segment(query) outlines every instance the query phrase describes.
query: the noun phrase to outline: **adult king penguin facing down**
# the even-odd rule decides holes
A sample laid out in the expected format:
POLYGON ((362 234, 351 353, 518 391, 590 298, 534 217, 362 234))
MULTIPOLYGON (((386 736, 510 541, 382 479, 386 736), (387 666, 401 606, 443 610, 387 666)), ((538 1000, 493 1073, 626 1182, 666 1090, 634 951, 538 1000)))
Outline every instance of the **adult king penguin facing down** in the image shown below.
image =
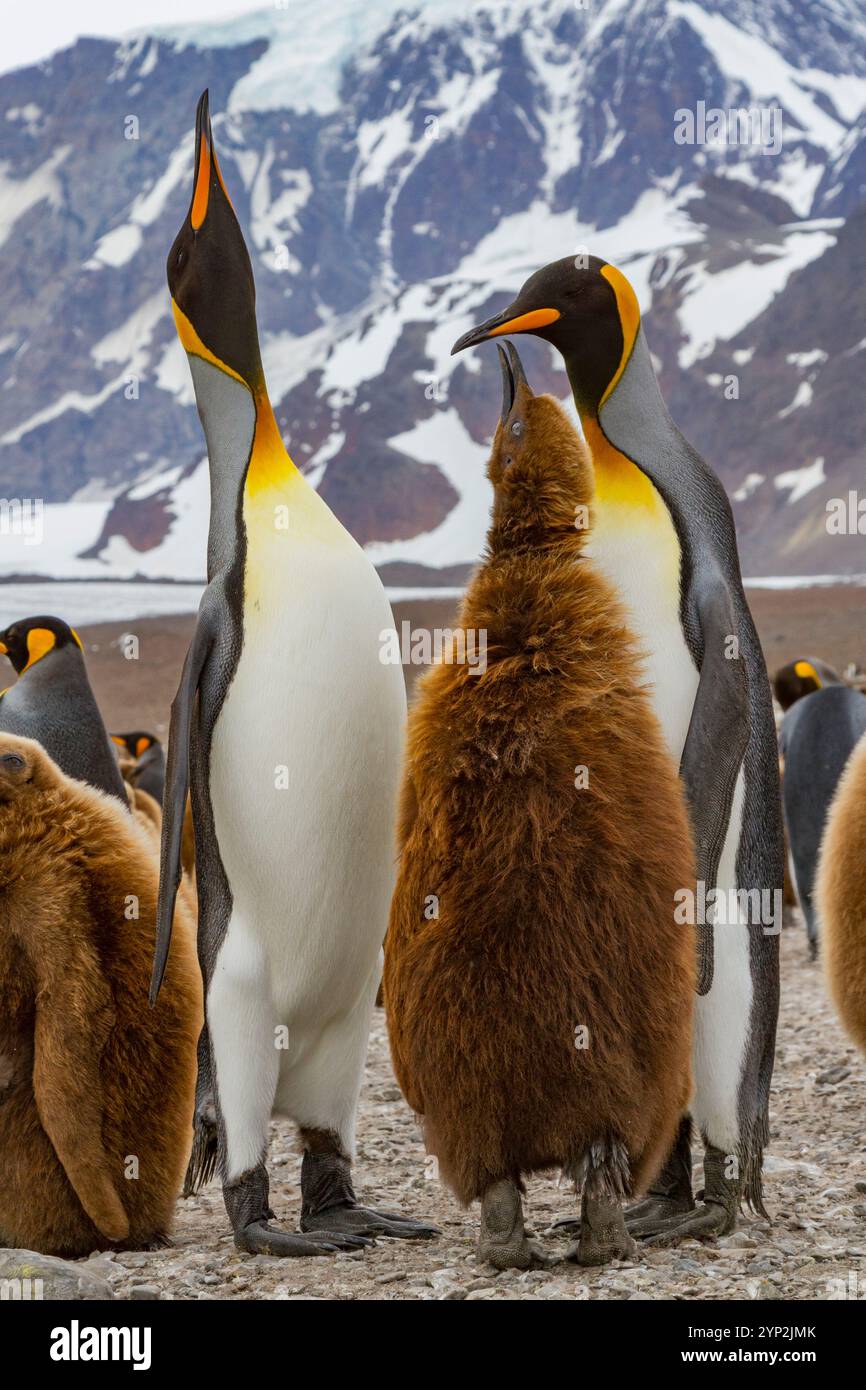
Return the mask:
POLYGON ((559 260, 533 274, 509 307, 458 339, 453 352, 505 334, 530 332, 551 342, 562 354, 595 469, 595 521, 590 550, 594 561, 619 590, 644 653, 657 714, 685 784, 695 833, 699 882, 721 891, 721 906, 698 913, 699 970, 693 1051, 695 1093, 690 1113, 705 1142, 703 1203, 696 1210, 691 1183, 691 1119, 683 1120, 673 1151, 647 1200, 631 1210, 631 1233, 664 1242, 690 1235, 718 1235, 733 1230, 742 1198, 763 1214, 761 1179, 778 1008, 778 959, 783 853, 776 738, 766 666, 742 586, 732 513, 722 484, 672 422, 660 394, 634 291, 620 271, 594 256, 559 260))
POLYGON ((194 196, 166 266, 176 325, 188 358, 208 449, 211 491, 207 586, 172 711, 164 803, 160 902, 151 996, 156 998, 167 956, 173 905, 181 872, 181 844, 187 785, 191 778, 199 903, 199 952, 206 986, 206 1029, 200 1045, 199 1125, 213 1106, 225 1203, 239 1248, 282 1256, 315 1255, 366 1244, 376 1234, 413 1237, 436 1234, 432 1226, 357 1206, 350 1179, 355 1117, 395 872, 392 836, 405 708, 402 671, 380 661, 381 635, 394 625, 383 587, 365 555, 292 463, 282 443, 265 385, 256 327, 254 282, 250 258, 216 160, 205 91, 197 106, 194 196), (272 1109, 297 1121, 303 1142, 301 1229, 309 1235, 290 1234, 271 1226, 265 1158, 272 1109))
POLYGON ((65 774, 117 797, 125 807, 129 805, 120 769, 89 682, 80 637, 65 622, 53 617, 41 616, 15 622, 0 634, 0 654, 8 656, 18 676, 17 682, 0 695, 0 731, 37 740, 65 774))

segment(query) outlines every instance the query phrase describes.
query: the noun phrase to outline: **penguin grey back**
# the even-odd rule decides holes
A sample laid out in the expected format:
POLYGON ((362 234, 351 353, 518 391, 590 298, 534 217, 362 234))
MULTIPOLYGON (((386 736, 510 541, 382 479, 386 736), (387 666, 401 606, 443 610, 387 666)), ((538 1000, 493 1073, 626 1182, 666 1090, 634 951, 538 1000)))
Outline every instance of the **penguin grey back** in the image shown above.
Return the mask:
POLYGON ((819 850, 829 809, 841 775, 853 749, 866 730, 866 695, 844 685, 829 685, 797 701, 786 714, 780 730, 780 748, 784 757, 783 803, 798 896, 805 918, 811 953, 816 954, 819 926, 813 895, 819 850))

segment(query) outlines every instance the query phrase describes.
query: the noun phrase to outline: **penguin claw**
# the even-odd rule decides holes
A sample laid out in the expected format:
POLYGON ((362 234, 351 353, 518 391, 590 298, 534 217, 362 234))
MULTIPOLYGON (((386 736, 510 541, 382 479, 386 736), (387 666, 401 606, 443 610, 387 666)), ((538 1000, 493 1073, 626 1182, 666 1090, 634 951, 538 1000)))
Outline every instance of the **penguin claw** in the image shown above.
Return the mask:
POLYGON ((351 1205, 330 1208, 315 1215, 302 1216, 300 1224, 302 1231, 322 1234, 336 1230, 355 1236, 370 1237, 380 1236, 398 1239, 431 1239, 442 1234, 441 1230, 430 1223, 409 1218, 396 1213, 383 1212, 351 1205))
POLYGON ((322 1256, 361 1249, 374 1243, 362 1233, 334 1232, 330 1230, 318 1230, 310 1239, 300 1234, 281 1231, 263 1220, 248 1225, 234 1235, 237 1248, 251 1254, 265 1254, 280 1258, 296 1258, 322 1256))

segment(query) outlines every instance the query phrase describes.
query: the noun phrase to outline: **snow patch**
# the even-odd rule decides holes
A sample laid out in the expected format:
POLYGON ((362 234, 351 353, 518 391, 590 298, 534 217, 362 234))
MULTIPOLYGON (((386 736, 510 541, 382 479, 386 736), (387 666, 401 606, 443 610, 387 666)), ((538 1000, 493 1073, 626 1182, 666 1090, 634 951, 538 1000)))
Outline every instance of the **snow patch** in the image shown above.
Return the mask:
POLYGON ((492 489, 485 471, 489 448, 473 441, 455 409, 440 409, 406 433, 393 437, 389 442, 393 448, 420 462, 436 465, 459 494, 459 501, 439 526, 408 541, 374 542, 365 547, 369 558, 377 566, 393 560, 406 559, 436 567, 474 561, 481 552, 489 524, 492 501, 492 489))
POLYGON ((786 471, 776 476, 774 481, 775 487, 779 490, 789 489, 788 505, 796 503, 826 480, 823 456, 819 456, 811 464, 799 469, 786 471))
POLYGON ((45 201, 53 208, 60 207, 63 201, 62 189, 56 171, 68 156, 72 147, 65 145, 56 150, 46 161, 24 178, 16 179, 8 174, 9 165, 6 161, 0 167, 0 247, 4 244, 16 222, 33 207, 45 201))

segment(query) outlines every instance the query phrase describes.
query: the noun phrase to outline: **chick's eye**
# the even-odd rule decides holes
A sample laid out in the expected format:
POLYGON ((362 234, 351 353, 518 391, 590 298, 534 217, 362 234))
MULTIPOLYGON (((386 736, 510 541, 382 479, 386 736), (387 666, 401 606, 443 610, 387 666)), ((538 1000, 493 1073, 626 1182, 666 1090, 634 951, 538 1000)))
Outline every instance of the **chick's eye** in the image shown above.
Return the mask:
POLYGON ((518 437, 521 435, 523 427, 522 422, 515 420, 511 426, 511 432, 513 436, 518 437))

